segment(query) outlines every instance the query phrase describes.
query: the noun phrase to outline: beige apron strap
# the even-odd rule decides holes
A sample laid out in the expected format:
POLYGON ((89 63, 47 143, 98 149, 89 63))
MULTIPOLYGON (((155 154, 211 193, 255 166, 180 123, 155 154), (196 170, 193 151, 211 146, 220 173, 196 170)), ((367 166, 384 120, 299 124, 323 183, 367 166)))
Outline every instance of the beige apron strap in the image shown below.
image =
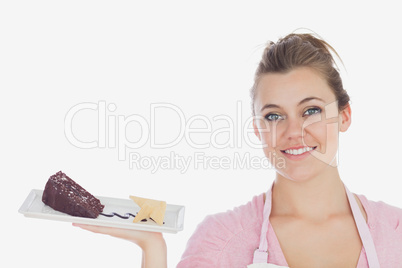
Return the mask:
MULTIPOLYGON (((349 202, 356 225, 364 248, 365 249, 368 262, 370 268, 378 268, 380 267, 374 243, 371 234, 362 214, 354 197, 352 193, 345 187, 345 188, 349 202)), ((268 246, 267 235, 272 204, 272 192, 273 184, 270 189, 266 195, 263 213, 263 221, 261 229, 260 240, 259 248, 256 249, 254 253, 253 264, 264 263, 268 263, 268 246)))
POLYGON ((260 238, 260 242, 259 247, 255 250, 253 259, 253 263, 267 263, 268 261, 268 246, 267 235, 269 223, 269 219, 271 211, 272 197, 272 190, 273 184, 269 190, 268 190, 266 194, 264 207, 263 214, 263 221, 261 229, 260 238))
POLYGON ((365 250, 368 263, 370 268, 378 268, 380 267, 375 247, 372 237, 367 224, 362 214, 355 198, 353 194, 352 194, 345 185, 345 188, 353 215, 362 243, 365 250))

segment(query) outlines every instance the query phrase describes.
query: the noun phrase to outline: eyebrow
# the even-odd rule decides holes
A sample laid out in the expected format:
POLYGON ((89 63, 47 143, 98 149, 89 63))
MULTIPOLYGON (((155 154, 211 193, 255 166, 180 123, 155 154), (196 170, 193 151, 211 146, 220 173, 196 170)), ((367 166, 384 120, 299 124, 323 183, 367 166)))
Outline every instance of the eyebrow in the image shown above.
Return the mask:
MULTIPOLYGON (((308 102, 312 100, 317 100, 323 102, 324 102, 324 100, 320 98, 316 97, 308 97, 302 100, 298 103, 298 106, 302 105, 304 103, 308 102)), ((267 104, 265 105, 264 105, 260 111, 263 111, 264 109, 271 108, 282 108, 278 105, 274 104, 267 104)))

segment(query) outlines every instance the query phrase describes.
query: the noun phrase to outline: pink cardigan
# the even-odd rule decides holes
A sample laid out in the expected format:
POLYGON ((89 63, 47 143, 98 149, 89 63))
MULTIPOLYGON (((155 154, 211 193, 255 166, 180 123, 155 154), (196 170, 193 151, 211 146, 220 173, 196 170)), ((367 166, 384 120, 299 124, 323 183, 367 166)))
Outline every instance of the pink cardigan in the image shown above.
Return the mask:
MULTIPOLYGON (((177 268, 190 267, 194 268, 201 267, 220 267, 243 268, 252 263, 254 250, 258 247, 260 237, 261 226, 263 219, 263 207, 264 205, 263 194, 253 197, 251 202, 227 212, 209 216, 200 224, 188 242, 187 247, 177 268)), ((367 214, 368 224, 376 249, 377 254, 381 267, 402 267, 402 209, 397 208, 386 204, 382 202, 375 202, 367 200, 365 196, 359 195, 358 196, 367 214)), ((268 262, 278 265, 287 266, 287 263, 281 250, 279 243, 271 226, 269 226, 268 237, 268 243, 269 253, 268 262)), ((363 247, 357 267, 368 267, 365 252, 363 247)))

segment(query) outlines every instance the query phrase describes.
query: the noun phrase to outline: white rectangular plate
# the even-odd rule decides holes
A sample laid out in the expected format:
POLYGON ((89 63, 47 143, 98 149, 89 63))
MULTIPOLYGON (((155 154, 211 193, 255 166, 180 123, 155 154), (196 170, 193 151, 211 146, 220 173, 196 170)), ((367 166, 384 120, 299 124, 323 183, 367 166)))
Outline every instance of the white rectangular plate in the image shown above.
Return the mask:
MULTIPOLYGON (((29 194, 18 211, 27 217, 52 220, 84 224, 122 228, 156 232, 176 233, 183 230, 184 216, 184 206, 173 205, 167 204, 163 226, 160 226, 151 220, 145 222, 133 223, 133 218, 126 219, 122 219, 116 216, 112 217, 108 217, 100 215, 95 219, 71 216, 62 212, 56 211, 42 202, 42 198, 43 190, 38 190, 34 189, 29 194)), ((123 215, 126 213, 131 213, 135 215, 141 208, 129 199, 121 199, 106 197, 97 197, 105 207, 104 208, 103 213, 107 214, 114 212, 123 215)))

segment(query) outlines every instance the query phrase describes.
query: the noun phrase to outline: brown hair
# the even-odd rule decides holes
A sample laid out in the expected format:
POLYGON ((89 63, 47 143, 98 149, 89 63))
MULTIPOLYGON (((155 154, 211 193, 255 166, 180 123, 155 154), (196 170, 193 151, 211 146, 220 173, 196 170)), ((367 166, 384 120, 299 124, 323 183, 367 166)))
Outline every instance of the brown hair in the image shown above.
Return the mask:
POLYGON ((255 115, 254 107, 254 103, 256 95, 256 90, 260 77, 265 74, 272 73, 285 73, 299 67, 309 67, 319 72, 327 82, 329 86, 333 91, 338 102, 339 112, 348 106, 350 98, 343 86, 342 81, 335 62, 332 56, 331 51, 340 59, 335 49, 322 39, 317 38, 310 34, 300 34, 292 33, 281 39, 276 43, 270 41, 263 53, 262 58, 256 70, 253 87, 251 88, 252 108, 253 115, 255 115))

